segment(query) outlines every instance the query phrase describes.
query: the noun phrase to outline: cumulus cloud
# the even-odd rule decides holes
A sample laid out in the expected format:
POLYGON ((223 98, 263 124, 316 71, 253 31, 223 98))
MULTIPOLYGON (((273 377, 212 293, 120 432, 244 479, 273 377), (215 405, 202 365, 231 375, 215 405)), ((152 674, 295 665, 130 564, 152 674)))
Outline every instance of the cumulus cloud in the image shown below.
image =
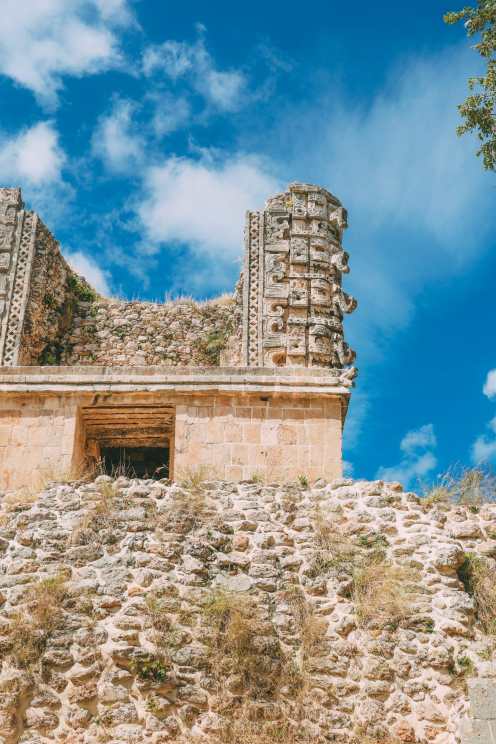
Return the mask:
POLYGON ((118 37, 115 32, 116 27, 127 25, 133 21, 127 0, 16 0, 2 0, 2 22, 0 26, 0 73, 6 75, 18 84, 31 90, 45 106, 55 107, 64 75, 79 76, 100 72, 122 63, 118 37))
POLYGON ((405 434, 400 443, 400 450, 404 453, 400 462, 396 466, 379 468, 376 477, 388 481, 399 481, 407 487, 416 481, 428 475, 437 466, 437 459, 433 451, 437 445, 437 441, 432 424, 426 424, 405 434))
POLYGON ((64 250, 64 256, 73 270, 85 278, 96 291, 103 295, 110 295, 109 273, 100 267, 91 256, 80 251, 71 251, 64 250))
POLYGON ((3 184, 39 186, 59 181, 61 177, 61 171, 65 161, 65 155, 59 144, 58 134, 51 122, 40 122, 11 137, 0 134, 0 170, 3 184))
POLYGON ((177 158, 171 157, 143 170, 143 187, 134 205, 142 236, 141 253, 150 255, 165 250, 176 252, 180 250, 185 252, 184 261, 176 261, 171 291, 188 291, 203 296, 228 289, 232 286, 240 270, 240 262, 243 252, 243 231, 246 210, 260 208, 268 195, 278 191, 280 184, 270 169, 270 165, 260 158, 244 154, 230 156, 199 150, 198 157, 177 158))
MULTIPOLYGON (((496 416, 486 426, 488 432, 484 432, 475 439, 471 449, 471 457, 475 465, 485 464, 496 460, 496 416)), ((483 394, 489 398, 496 397, 496 368, 488 372, 483 388, 483 394)))
POLYGON ((152 45, 145 50, 143 57, 143 71, 146 76, 162 75, 173 81, 185 78, 192 85, 193 89, 207 101, 212 106, 224 112, 232 112, 238 110, 243 104, 247 86, 247 80, 245 74, 239 69, 222 70, 217 67, 213 58, 206 48, 204 37, 204 28, 199 26, 200 37, 193 43, 182 42, 170 40, 158 45, 152 45))
POLYGON ((278 189, 280 185, 263 160, 247 155, 239 155, 222 159, 205 156, 199 159, 170 157, 158 165, 149 167, 144 175, 144 193, 137 212, 145 231, 145 237, 156 251, 161 244, 172 243, 187 244, 199 255, 206 255, 213 261, 241 255, 244 214, 247 209, 261 207, 266 197, 278 189))
POLYGON ((92 148, 93 154, 101 159, 109 170, 118 173, 125 173, 133 170, 137 165, 143 161, 145 149, 145 140, 133 120, 133 114, 136 108, 135 104, 128 100, 116 99, 110 113, 101 117, 94 132, 92 139, 92 148))

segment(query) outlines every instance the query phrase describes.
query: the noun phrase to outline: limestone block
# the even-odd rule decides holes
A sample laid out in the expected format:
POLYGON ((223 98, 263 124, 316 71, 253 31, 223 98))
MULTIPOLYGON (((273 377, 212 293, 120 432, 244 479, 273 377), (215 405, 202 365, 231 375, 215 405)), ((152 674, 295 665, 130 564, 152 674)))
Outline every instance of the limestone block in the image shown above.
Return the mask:
POLYGON ((470 703, 470 708, 471 714, 475 719, 492 720, 496 721, 496 682, 486 678, 487 679, 477 679, 469 680, 468 684, 470 703))
POLYGON ((496 737, 489 721, 485 720, 463 720, 460 726, 461 744, 496 744, 496 737))

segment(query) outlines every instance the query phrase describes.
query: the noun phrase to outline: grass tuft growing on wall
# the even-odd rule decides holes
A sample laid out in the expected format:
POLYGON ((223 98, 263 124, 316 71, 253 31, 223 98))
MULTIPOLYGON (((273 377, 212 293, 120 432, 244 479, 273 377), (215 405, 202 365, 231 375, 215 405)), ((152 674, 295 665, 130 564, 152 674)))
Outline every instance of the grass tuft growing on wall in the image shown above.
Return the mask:
POLYGON ((492 635, 496 635, 496 585, 494 581, 494 570, 486 558, 467 552, 464 562, 457 571, 459 578, 463 584, 466 592, 474 598, 476 614, 478 620, 484 632, 492 635))
POLYGON ((62 603, 68 596, 66 578, 61 574, 54 577, 44 579, 30 587, 27 594, 28 612, 16 612, 10 619, 9 637, 11 653, 18 665, 24 668, 28 668, 39 660, 44 652, 51 634, 63 624, 63 614, 62 603))

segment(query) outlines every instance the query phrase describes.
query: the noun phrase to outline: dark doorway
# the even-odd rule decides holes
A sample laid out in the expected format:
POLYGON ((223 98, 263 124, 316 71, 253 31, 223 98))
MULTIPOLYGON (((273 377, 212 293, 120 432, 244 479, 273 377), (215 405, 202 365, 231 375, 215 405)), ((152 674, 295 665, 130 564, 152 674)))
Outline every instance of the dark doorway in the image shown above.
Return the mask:
POLYGON ((105 473, 109 475, 123 475, 131 477, 161 479, 169 477, 169 449, 162 447, 102 447, 101 452, 101 460, 105 473))

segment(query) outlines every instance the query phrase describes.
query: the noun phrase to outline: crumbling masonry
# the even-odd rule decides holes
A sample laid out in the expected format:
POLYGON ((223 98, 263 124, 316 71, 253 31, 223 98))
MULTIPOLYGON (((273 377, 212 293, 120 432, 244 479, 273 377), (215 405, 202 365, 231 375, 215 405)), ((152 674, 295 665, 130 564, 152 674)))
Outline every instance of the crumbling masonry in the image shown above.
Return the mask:
POLYGON ((74 273, 61 255, 58 244, 36 214, 25 210, 19 189, 0 189, 0 488, 34 485, 33 480, 102 463, 107 468, 119 465, 116 458, 126 458, 145 475, 174 473, 200 467, 223 479, 240 480, 255 476, 287 480, 298 475, 333 477, 341 475, 341 434, 354 376, 354 353, 344 341, 343 316, 356 308, 356 301, 342 290, 342 275, 348 271, 348 256, 341 246, 347 215, 339 201, 324 188, 294 182, 287 191, 269 199, 263 211, 247 212, 244 267, 233 298, 200 303, 175 301, 162 304, 118 301, 100 297, 83 278, 74 273))

